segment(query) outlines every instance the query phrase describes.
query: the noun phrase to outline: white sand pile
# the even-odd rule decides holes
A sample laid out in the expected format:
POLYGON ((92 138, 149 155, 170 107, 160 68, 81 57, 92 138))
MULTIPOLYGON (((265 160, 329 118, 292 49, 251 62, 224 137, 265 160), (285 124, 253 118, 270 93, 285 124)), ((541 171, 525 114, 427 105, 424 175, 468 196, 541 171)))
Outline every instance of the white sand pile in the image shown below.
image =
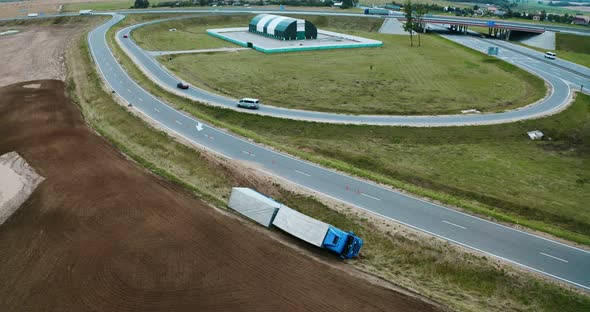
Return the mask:
POLYGON ((4 223, 28 198, 36 188, 44 179, 36 173, 18 153, 11 152, 0 156, 0 225, 4 223))
POLYGON ((31 88, 36 89, 40 88, 41 84, 37 83, 35 84, 28 84, 23 86, 23 88, 31 88))

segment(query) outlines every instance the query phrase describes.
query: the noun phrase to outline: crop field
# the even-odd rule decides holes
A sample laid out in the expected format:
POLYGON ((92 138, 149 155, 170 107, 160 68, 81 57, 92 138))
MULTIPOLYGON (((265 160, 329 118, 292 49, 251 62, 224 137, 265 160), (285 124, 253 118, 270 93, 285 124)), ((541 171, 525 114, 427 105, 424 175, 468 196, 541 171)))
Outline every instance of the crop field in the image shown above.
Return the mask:
MULTIPOLYGON (((292 108, 342 113, 365 114, 457 114, 462 110, 475 108, 483 112, 501 111, 527 105, 543 97, 546 92, 542 80, 509 64, 451 43, 437 36, 422 36, 423 46, 411 48, 407 36, 395 36, 376 33, 381 23, 379 19, 351 19, 355 21, 343 27, 339 18, 321 18, 307 17, 320 28, 337 31, 383 41, 384 47, 376 48, 265 54, 253 51, 241 51, 233 53, 205 53, 162 58, 161 63, 186 81, 236 98, 245 97, 261 98, 264 104, 292 108)), ((149 26, 134 32, 147 49, 164 49, 164 44, 155 44, 160 37, 178 38, 179 44, 164 40, 168 48, 197 49, 201 40, 204 47, 232 46, 218 39, 197 39, 206 36, 203 25, 207 18, 149 26), (200 31, 202 36, 189 40, 183 40, 200 31), (191 21, 195 21, 196 25, 183 30, 191 21), (171 33, 167 30, 173 27, 179 31, 171 33)), ((228 26, 239 25, 240 20, 232 20, 228 26)), ((244 17, 242 25, 247 25, 248 18, 244 17)), ((217 23, 208 27, 221 27, 217 23)))
MULTIPOLYGON (((462 8, 473 7, 472 4, 457 2, 441 0, 416 0, 412 3, 421 3, 434 5, 435 4, 441 6, 452 6, 462 8)), ((365 6, 380 5, 390 4, 394 1, 388 0, 363 0, 358 3, 365 6)), ((396 3, 401 4, 405 3, 405 1, 396 1, 396 3)))
MULTIPOLYGON (((92 1, 72 1, 72 3, 68 3, 63 6, 63 12, 76 12, 80 10, 90 9, 93 10, 98 11, 115 10, 128 9, 133 6, 134 2, 129 0, 96 0, 92 1)), ((156 4, 160 2, 156 0, 152 0, 149 4, 156 4)))

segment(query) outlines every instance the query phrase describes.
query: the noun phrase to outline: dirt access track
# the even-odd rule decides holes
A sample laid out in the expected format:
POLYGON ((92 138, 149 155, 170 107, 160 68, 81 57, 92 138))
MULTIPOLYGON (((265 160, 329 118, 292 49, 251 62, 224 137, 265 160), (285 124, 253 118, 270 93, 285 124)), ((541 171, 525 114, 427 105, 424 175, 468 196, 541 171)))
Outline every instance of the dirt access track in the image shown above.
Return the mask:
POLYGON ((16 213, 0 227, 0 311, 265 311, 431 311, 435 308, 417 299, 374 284, 317 261, 253 228, 237 217, 230 216, 208 206, 181 187, 162 180, 127 159, 87 127, 78 109, 66 96, 63 81, 48 80, 23 83, 0 88, 0 155, 15 150, 46 179, 16 213), (31 83, 40 83, 39 89, 22 87, 31 83))

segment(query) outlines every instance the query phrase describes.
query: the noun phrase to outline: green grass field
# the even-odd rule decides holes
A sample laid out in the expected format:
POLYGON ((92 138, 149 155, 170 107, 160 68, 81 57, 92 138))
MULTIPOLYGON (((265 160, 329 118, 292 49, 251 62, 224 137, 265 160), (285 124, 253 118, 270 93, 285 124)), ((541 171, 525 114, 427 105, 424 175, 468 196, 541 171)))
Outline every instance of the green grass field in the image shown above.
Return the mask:
POLYGON ((590 37, 586 36, 581 36, 570 34, 556 33, 556 50, 549 50, 522 44, 524 46, 542 52, 551 51, 556 53, 557 57, 572 62, 588 67, 590 67, 590 37))
MULTIPOLYGON (((357 18, 345 25, 338 21, 344 19, 335 17, 321 19, 308 17, 323 29, 329 29, 380 40, 384 42, 383 48, 375 48, 266 54, 249 50, 234 53, 179 55, 169 61, 167 57, 159 60, 168 68, 187 81, 236 98, 245 97, 261 98, 264 104, 293 108, 331 112, 361 114, 456 114, 465 109, 475 108, 484 112, 501 111, 527 105, 543 97, 546 92, 542 80, 513 66, 482 54, 459 46, 437 36, 423 36, 423 48, 410 48, 407 36, 395 36, 376 33, 382 20, 357 18)), ((219 39, 201 39, 204 34, 202 25, 205 21, 196 19, 198 24, 192 27, 187 25, 191 21, 171 22, 161 26, 154 25, 135 31, 145 48, 156 49, 168 47, 193 49, 204 47, 232 46, 219 39), (168 31, 172 26, 180 30, 174 33, 168 31), (155 44, 162 37, 171 38, 155 44), (170 42, 175 40, 182 43, 175 44, 170 42), (195 36, 200 31, 202 36, 195 36)), ((229 26, 239 25, 239 21, 233 20, 229 26)), ((209 27, 221 27, 216 23, 209 27)))
MULTIPOLYGON (((465 3, 441 0, 413 0, 412 3, 421 3, 434 5, 435 4, 443 7, 446 6, 452 6, 462 8, 469 8, 474 6, 466 3, 465 3)), ((363 6, 381 5, 390 4, 394 1, 388 0, 363 0, 358 2, 363 6)), ((406 1, 399 1, 399 0, 395 2, 402 5, 406 1)), ((436 14, 439 14, 437 11, 436 14)))
MULTIPOLYGON (((251 18, 255 16, 254 14, 237 14, 235 15, 223 15, 205 16, 197 18, 175 20, 149 25, 138 29, 133 32, 133 37, 142 48, 149 50, 165 50, 169 51, 176 50, 203 49, 225 47, 238 47, 237 45, 214 37, 206 34, 206 29, 211 28, 246 27, 251 18), (169 32, 170 28, 176 28, 177 32, 169 32)), ((328 29, 336 31, 343 30, 352 30, 361 28, 368 31, 375 32, 380 28, 383 20, 376 18, 354 18, 346 20, 341 18, 327 17, 301 16, 293 15, 295 17, 312 20, 317 27, 328 29)))
MULTIPOLYGON (((584 104, 579 105, 558 116, 505 125, 471 127, 429 128, 423 129, 396 127, 344 126, 301 122, 254 116, 197 105, 177 97, 169 97, 169 101, 186 111, 236 132, 281 149, 306 159, 400 188, 478 213, 491 216, 504 221, 517 223, 585 244, 590 244, 590 211, 585 204, 590 198, 590 185, 586 182, 590 177, 588 145, 590 115, 584 104), (551 141, 531 142, 525 132, 539 128, 551 137, 551 141)), ((588 97, 580 96, 580 103, 587 103, 588 97)), ((161 90, 153 89, 159 94, 161 90)))
POLYGON ((214 37, 206 34, 206 29, 220 27, 239 27, 247 24, 254 15, 234 15, 212 16, 204 18, 183 19, 179 20, 164 22, 146 26, 133 31, 132 35, 134 40, 143 48, 149 50, 165 51, 218 48, 223 47, 238 47, 237 45, 214 37), (176 32, 169 32, 170 28, 177 28, 176 32))
POLYGON ((532 12, 540 12, 544 10, 549 14, 558 14, 562 15, 565 14, 574 15, 577 13, 584 13, 584 12, 563 7, 555 6, 550 6, 546 3, 540 4, 535 1, 530 1, 527 3, 518 3, 516 8, 511 9, 514 11, 534 13, 532 12))
MULTIPOLYGON (((134 5, 134 1, 128 0, 115 0, 111 1, 98 1, 88 2, 72 3, 64 4, 62 10, 65 12, 76 12, 80 10, 85 10, 89 9, 97 11, 116 10, 124 9, 128 9, 134 5)), ((149 3, 157 3, 158 1, 151 2, 149 3)))
MULTIPOLYGON (((390 231, 381 230, 370 220, 356 215, 352 212, 344 213, 337 212, 311 198, 282 191, 274 185, 266 185, 265 191, 284 203, 309 215, 343 228, 353 230, 365 239, 361 258, 348 263, 362 270, 371 272, 404 287, 418 292, 455 310, 471 311, 583 311, 590 309, 590 297, 566 290, 526 273, 498 266, 485 257, 469 255, 443 242, 412 235, 405 236, 398 232, 397 226, 392 226, 390 231)), ((234 172, 211 163, 198 152, 175 142, 165 134, 153 128, 118 105, 101 87, 101 82, 91 61, 85 38, 81 37, 69 49, 67 55, 69 92, 79 105, 88 123, 123 152, 150 170, 168 179, 184 185, 215 204, 221 204, 226 201, 229 188, 234 185, 234 172)), ((173 98, 147 81, 137 70, 130 66, 131 62, 118 49, 114 52, 125 67, 129 67, 131 75, 140 81, 145 88, 166 98, 173 98)), ((207 112, 214 116, 222 110, 212 109, 207 112)), ((133 21, 144 20, 143 16, 133 16, 133 21)), ((182 104, 182 99, 175 97, 173 103, 182 104)))

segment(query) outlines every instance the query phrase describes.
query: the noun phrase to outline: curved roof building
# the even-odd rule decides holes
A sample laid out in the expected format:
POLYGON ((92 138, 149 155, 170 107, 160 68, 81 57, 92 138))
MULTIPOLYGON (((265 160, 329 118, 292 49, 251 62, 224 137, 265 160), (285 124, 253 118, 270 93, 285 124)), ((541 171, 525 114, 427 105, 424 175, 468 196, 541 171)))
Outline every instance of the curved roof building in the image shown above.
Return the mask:
POLYGON ((264 14, 260 14, 251 19, 249 26, 249 32, 254 33, 281 40, 292 40, 317 39, 317 28, 311 23, 309 21, 276 15, 264 14))

